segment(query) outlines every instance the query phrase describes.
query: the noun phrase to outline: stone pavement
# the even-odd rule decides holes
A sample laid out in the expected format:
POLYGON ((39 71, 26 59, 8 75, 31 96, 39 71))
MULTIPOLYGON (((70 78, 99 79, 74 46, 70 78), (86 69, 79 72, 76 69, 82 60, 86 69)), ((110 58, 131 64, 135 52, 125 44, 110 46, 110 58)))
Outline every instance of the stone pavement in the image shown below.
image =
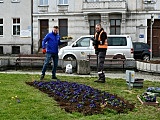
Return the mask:
MULTIPOLYGON (((136 72, 135 75, 136 78, 143 78, 144 80, 155 81, 159 81, 160 83, 160 74, 154 74, 143 72, 136 72)), ((111 71, 113 72, 109 72, 105 73, 106 77, 111 78, 119 78, 126 79, 126 76, 125 72, 115 71, 111 71)), ((34 74, 41 75, 41 71, 19 71, 10 70, 6 71, 0 71, 0 73, 15 74, 34 74)), ((88 77, 97 77, 97 76, 96 72, 93 71, 90 75, 83 75, 73 74, 75 73, 71 74, 61 73, 57 73, 57 76, 73 76, 88 77)), ((46 71, 46 75, 51 75, 51 72, 48 71, 47 73, 46 71)))

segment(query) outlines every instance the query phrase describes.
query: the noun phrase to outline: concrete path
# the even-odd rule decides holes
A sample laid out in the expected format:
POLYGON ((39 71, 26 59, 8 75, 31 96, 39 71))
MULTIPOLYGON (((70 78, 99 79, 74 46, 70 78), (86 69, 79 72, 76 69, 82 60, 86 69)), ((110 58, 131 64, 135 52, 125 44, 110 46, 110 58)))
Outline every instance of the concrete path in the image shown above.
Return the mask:
MULTIPOLYGON (((136 78, 143 78, 144 80, 155 81, 159 81, 160 83, 160 74, 154 75, 154 74, 152 75, 151 73, 141 72, 136 72, 135 75, 136 78)), ((113 72, 109 72, 105 73, 106 77, 111 78, 119 78, 126 79, 126 75, 125 72, 111 71, 113 72)), ((39 71, 19 71, 9 70, 7 71, 0 71, 0 73, 15 74, 34 74, 41 75, 41 72, 39 71)), ((83 75, 71 74, 61 73, 57 73, 58 76, 73 76, 88 77, 97 77, 97 76, 96 72, 93 72, 89 75, 83 75)), ((51 72, 46 72, 47 75, 51 75, 51 72)))

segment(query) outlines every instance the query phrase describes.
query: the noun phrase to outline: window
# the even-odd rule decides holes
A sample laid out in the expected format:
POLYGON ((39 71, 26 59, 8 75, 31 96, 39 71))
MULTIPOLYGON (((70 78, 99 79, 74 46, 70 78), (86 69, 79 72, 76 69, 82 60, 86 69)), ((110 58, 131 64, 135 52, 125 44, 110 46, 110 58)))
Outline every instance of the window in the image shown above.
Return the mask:
POLYGON ((16 3, 21 1, 19 0, 11 0, 11 2, 15 2, 16 3))
POLYGON ((150 49, 150 46, 147 44, 143 44, 143 48, 145 49, 147 49, 145 48, 150 49))
POLYGON ((90 28, 90 35, 94 35, 95 33, 95 28, 96 24, 99 24, 100 23, 100 19, 96 19, 98 20, 89 20, 90 28))
POLYGON ((0 46, 0 54, 3 54, 3 46, 0 46))
POLYGON ((110 0, 113 1, 123 1, 121 0, 110 0))
POLYGON ((107 42, 108 40, 108 46, 126 46, 127 44, 126 37, 108 37, 107 42))
POLYGON ((86 0, 86 2, 99 2, 99 0, 86 0))
POLYGON ((68 5, 68 0, 59 0, 59 5, 68 5))
POLYGON ((68 36, 68 19, 59 19, 59 33, 61 37, 68 36))
POLYGON ((156 2, 156 0, 144 0, 144 4, 155 4, 156 2))
POLYGON ((12 46, 12 54, 20 54, 20 46, 12 46))
POLYGON ((20 18, 14 18, 13 21, 13 35, 20 35, 20 18))
POLYGON ((84 38, 80 38, 82 39, 78 40, 75 47, 89 47, 90 45, 90 38, 88 37, 84 38))
POLYGON ((0 19, 0 36, 4 35, 3 34, 3 19, 0 19))
POLYGON ((40 0, 39 3, 41 5, 48 5, 48 0, 40 0))
POLYGON ((110 34, 113 35, 120 35, 121 31, 121 20, 117 19, 114 19, 110 20, 110 34))

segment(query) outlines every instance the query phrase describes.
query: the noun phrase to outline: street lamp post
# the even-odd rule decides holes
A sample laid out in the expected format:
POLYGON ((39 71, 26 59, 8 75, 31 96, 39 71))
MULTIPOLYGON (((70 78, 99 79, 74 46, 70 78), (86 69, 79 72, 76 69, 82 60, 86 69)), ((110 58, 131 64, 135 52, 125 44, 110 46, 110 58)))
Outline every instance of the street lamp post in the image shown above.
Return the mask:
POLYGON ((152 26, 154 22, 154 14, 151 14, 151 24, 150 28, 151 26, 150 31, 150 48, 151 50, 150 55, 150 59, 152 59, 152 26))
POLYGON ((31 0, 31 54, 33 54, 33 0, 31 0))
MULTIPOLYGON (((158 0, 144 0, 144 3, 146 7, 145 9, 148 11, 150 9, 156 10, 155 9, 155 5, 157 1, 158 0), (151 5, 150 7, 148 6, 151 5)), ((154 14, 151 14, 151 18, 150 31, 150 48, 151 50, 150 55, 150 59, 152 59, 152 52, 153 54, 152 49, 152 28, 154 21, 154 14)))

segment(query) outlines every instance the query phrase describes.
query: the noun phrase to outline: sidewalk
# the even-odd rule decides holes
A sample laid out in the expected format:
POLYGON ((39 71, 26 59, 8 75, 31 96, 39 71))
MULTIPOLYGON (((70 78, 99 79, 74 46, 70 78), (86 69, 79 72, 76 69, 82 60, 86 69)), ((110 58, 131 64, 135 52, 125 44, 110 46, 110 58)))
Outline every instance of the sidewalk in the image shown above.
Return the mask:
POLYGON ((160 57, 153 57, 152 60, 160 60, 160 57))
MULTIPOLYGON (((159 81, 160 83, 160 75, 153 75, 148 73, 142 72, 136 72, 135 75, 136 78, 143 78, 144 80, 155 81, 159 81)), ((126 79, 126 75, 125 72, 112 71, 113 72, 109 72, 105 73, 106 77, 111 78, 115 78, 126 79)), ((6 71, 0 71, 0 73, 15 74, 32 74, 30 75, 34 74, 41 75, 41 71, 19 71, 10 70, 6 71)), ((61 73, 57 73, 57 76, 72 76, 87 77, 97 77, 97 73, 93 71, 90 75, 79 75, 74 73, 72 74, 61 73)), ((46 75, 51 75, 51 72, 46 72, 46 75)))

